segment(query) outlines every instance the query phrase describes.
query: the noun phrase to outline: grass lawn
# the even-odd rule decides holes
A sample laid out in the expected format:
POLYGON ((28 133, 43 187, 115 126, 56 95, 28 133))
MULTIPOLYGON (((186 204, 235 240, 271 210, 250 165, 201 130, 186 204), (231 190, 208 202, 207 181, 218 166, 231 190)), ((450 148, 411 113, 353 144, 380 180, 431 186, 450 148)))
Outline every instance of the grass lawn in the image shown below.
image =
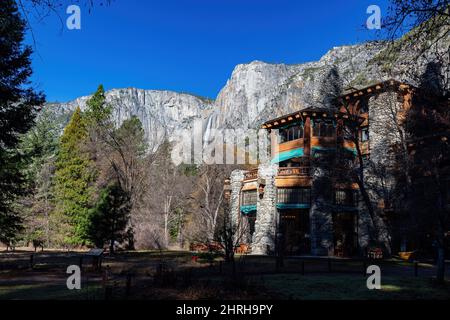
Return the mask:
POLYGON ((48 300, 97 300, 103 298, 103 292, 100 284, 92 285, 87 288, 86 287, 80 290, 69 290, 63 285, 58 285, 52 284, 48 285, 42 284, 28 284, 24 285, 0 286, 0 300, 42 300, 40 299, 48 300))
MULTIPOLYGON (((421 264, 417 277, 414 277, 414 264, 399 261, 378 261, 383 271, 381 279, 382 290, 368 290, 366 284, 367 276, 363 276, 365 264, 361 261, 336 259, 331 262, 326 259, 286 259, 283 267, 276 270, 275 257, 257 256, 238 257, 236 263, 237 277, 232 277, 232 264, 222 263, 216 260, 212 265, 205 259, 192 260, 193 253, 170 251, 143 251, 141 252, 121 252, 113 256, 105 255, 103 262, 103 267, 110 270, 110 277, 107 286, 112 289, 110 299, 185 299, 189 300, 204 299, 261 299, 325 299, 329 300, 382 299, 392 300, 411 299, 450 299, 450 272, 447 276, 447 284, 441 287, 433 284, 430 279, 436 274, 432 265, 421 264), (132 277, 130 290, 126 290, 127 276, 132 277), (303 268, 305 275, 300 275, 303 268)), ((34 269, 29 268, 31 252, 0 253, 0 300, 22 299, 29 300, 43 299, 58 300, 94 300, 105 299, 105 289, 102 285, 103 272, 93 271, 88 260, 83 260, 82 283, 82 290, 68 290, 66 286, 67 275, 66 270, 68 265, 79 264, 80 252, 46 252, 34 254, 34 269)))
POLYGON ((280 299, 330 300, 396 300, 429 299, 450 299, 450 281, 447 281, 446 286, 439 286, 432 283, 430 279, 422 278, 381 276, 381 290, 368 290, 366 284, 366 278, 362 276, 354 275, 328 274, 330 275, 306 275, 306 276, 291 274, 275 274, 258 277, 260 281, 263 281, 265 288, 280 295, 280 299))

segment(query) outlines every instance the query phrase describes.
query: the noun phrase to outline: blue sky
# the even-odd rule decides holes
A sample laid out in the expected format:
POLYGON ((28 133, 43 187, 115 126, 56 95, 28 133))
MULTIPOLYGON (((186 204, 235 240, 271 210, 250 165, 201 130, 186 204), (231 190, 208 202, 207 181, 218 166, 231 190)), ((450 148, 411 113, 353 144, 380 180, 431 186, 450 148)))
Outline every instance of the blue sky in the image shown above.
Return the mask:
MULTIPOLYGON (((192 93, 213 98, 225 84, 236 64, 260 60, 268 62, 293 64, 317 60, 333 46, 357 43, 376 38, 375 32, 363 28, 368 17, 366 10, 370 4, 378 4, 384 14, 387 7, 386 0, 305 1, 291 0, 113 0, 111 6, 94 8, 91 14, 82 6, 82 30, 68 30, 65 26, 65 6, 60 12, 61 22, 56 15, 48 17, 41 23, 33 21, 32 25, 36 41, 35 53, 33 57, 34 74, 32 79, 37 88, 45 92, 49 101, 67 101, 93 92, 101 82, 107 89, 127 87, 135 87, 145 89, 161 89, 192 93)), ((27 42, 32 43, 30 36, 27 42)))

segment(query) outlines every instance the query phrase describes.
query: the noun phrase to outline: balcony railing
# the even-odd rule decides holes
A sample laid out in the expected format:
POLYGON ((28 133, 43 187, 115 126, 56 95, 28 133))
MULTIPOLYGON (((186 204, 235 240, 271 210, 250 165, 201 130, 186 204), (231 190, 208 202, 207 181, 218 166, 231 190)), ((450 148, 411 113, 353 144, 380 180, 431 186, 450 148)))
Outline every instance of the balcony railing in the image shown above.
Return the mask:
POLYGON ((254 169, 249 171, 244 174, 244 179, 245 181, 250 180, 254 180, 258 178, 258 169, 254 169))
POLYGON ((285 168, 279 168, 278 173, 279 176, 310 176, 311 169, 309 168, 311 167, 289 167, 285 168))

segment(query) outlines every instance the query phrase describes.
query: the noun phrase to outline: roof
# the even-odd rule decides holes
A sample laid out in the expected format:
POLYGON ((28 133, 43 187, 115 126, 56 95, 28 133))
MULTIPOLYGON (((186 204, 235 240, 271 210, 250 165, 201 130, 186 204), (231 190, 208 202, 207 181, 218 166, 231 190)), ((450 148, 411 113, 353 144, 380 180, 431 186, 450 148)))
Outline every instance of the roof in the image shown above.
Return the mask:
POLYGON ((321 118, 328 118, 330 119, 335 118, 339 118, 344 119, 348 118, 348 115, 338 110, 333 110, 321 108, 305 108, 307 109, 300 110, 296 112, 288 114, 266 122, 262 126, 263 129, 276 129, 284 126, 294 122, 301 119, 306 116, 321 118))
POLYGON ((372 85, 359 89, 355 89, 341 96, 342 99, 349 100, 363 96, 377 93, 378 92, 386 91, 388 89, 404 90, 412 88, 416 88, 411 85, 394 79, 390 79, 385 81, 376 83, 372 85))

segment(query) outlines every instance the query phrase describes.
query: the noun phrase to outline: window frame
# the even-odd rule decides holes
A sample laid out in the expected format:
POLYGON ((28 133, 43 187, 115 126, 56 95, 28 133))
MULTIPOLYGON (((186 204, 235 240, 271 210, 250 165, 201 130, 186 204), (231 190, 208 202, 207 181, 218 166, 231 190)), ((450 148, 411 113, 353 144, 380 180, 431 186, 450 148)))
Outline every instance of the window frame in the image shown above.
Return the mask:
POLYGON ((241 191, 241 206, 245 206, 256 205, 257 203, 258 197, 258 193, 256 189, 254 190, 247 190, 241 191))
POLYGON ((277 204, 311 204, 311 188, 305 187, 299 187, 297 188, 277 188, 276 201, 277 204), (288 190, 292 191, 290 194, 288 190))
POLYGON ((369 127, 367 126, 362 128, 361 127, 360 133, 360 137, 359 135, 360 142, 368 142, 370 140, 370 136, 369 127))
POLYGON ((336 126, 334 121, 333 120, 323 119, 314 119, 313 123, 312 134, 313 132, 313 137, 322 138, 331 138, 336 137, 336 126))
POLYGON ((280 129, 279 139, 279 143, 283 143, 292 141, 304 138, 304 125, 302 124, 296 124, 283 129, 280 129))

